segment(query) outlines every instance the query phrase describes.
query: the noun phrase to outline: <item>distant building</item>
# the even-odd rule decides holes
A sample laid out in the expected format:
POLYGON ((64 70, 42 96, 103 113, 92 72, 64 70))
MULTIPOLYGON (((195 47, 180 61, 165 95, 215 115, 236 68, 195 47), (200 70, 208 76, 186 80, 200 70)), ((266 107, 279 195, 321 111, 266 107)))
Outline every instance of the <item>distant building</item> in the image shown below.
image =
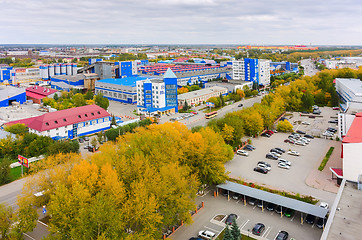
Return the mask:
POLYGON ((162 114, 174 113, 178 111, 177 92, 177 76, 173 73, 171 69, 168 69, 164 75, 163 80, 159 79, 149 79, 137 81, 137 105, 138 113, 153 114, 162 114))
POLYGON ((12 102, 17 102, 21 104, 25 102, 26 100, 26 93, 25 88, 22 88, 10 86, 0 86, 0 107, 5 107, 10 106, 12 102))
POLYGON ((42 99, 46 97, 51 98, 53 98, 55 94, 57 92, 59 97, 59 92, 56 90, 44 87, 39 86, 35 85, 37 86, 34 86, 26 88, 26 94, 27 100, 31 100, 35 103, 39 103, 38 104, 42 103, 42 99))
POLYGON ((228 89, 224 87, 215 86, 211 87, 182 94, 181 93, 178 97, 178 105, 180 110, 185 104, 187 102, 188 106, 192 106, 200 104, 202 104, 212 97, 219 97, 221 93, 221 95, 227 95, 228 91, 228 89))
POLYGON ((265 86, 270 84, 270 60, 260 59, 259 62, 259 85, 261 85, 265 86))
POLYGON ((47 65, 48 64, 40 65, 39 70, 40 78, 45 79, 43 80, 48 80, 55 76, 62 75, 69 75, 67 76, 76 75, 77 73, 77 64, 73 63, 59 63, 55 64, 51 64, 47 65))
POLYGON ((115 72, 116 78, 129 77, 133 77, 138 75, 137 66, 137 62, 135 61, 126 61, 122 62, 115 62, 115 72))
POLYGON ((335 85, 337 93, 339 96, 342 102, 340 105, 340 107, 344 112, 348 110, 349 106, 353 104, 355 108, 362 108, 362 82, 358 79, 340 78, 336 78, 335 81, 335 85))
POLYGON ((270 84, 270 60, 245 58, 245 59, 240 60, 236 60, 232 62, 232 69, 233 71, 232 76, 233 80, 238 80, 242 81, 255 82, 260 85, 266 85, 270 84))
POLYGON ((0 67, 0 83, 9 84, 15 82, 16 70, 11 67, 0 67))
POLYGON ((10 122, 5 125, 10 125, 18 123, 22 123, 28 126, 30 133, 34 133, 41 136, 48 136, 54 139, 72 139, 77 137, 91 134, 106 130, 110 128, 111 120, 111 115, 104 109, 96 105, 88 105, 85 106, 67 109, 54 112, 46 113, 40 116, 10 122))

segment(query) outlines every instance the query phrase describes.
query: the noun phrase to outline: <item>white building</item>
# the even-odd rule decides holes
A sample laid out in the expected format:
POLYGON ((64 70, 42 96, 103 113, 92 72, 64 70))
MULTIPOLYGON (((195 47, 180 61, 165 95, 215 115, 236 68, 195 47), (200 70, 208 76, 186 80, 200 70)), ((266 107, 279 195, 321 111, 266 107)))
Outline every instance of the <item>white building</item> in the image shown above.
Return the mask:
POLYGON ((178 102, 179 108, 182 108, 185 104, 186 101, 188 105, 188 106, 192 106, 206 102, 209 98, 214 97, 218 97, 221 95, 219 94, 225 95, 228 93, 228 89, 223 87, 216 86, 212 86, 214 87, 211 87, 199 90, 186 93, 182 94, 178 96, 178 102))
POLYGON ((269 60, 263 59, 259 59, 259 84, 261 84, 265 86, 270 84, 270 65, 271 61, 269 60))
POLYGON ((353 104, 357 107, 360 106, 361 109, 362 107, 362 83, 359 79, 337 78, 335 79, 336 85, 335 84, 337 93, 343 102, 344 103, 340 105, 340 107, 344 112, 347 111, 350 105, 353 104))
POLYGON ((54 139, 62 139, 66 138, 70 139, 95 133, 109 129, 111 121, 111 115, 104 109, 96 105, 87 105, 85 106, 79 107, 52 112, 47 113, 40 116, 10 122, 5 125, 10 125, 18 123, 22 123, 28 126, 30 133, 34 133, 41 136, 48 136, 54 139))
POLYGON ((240 80, 245 81, 245 69, 244 60, 234 60, 236 61, 232 61, 232 76, 233 80, 240 80))

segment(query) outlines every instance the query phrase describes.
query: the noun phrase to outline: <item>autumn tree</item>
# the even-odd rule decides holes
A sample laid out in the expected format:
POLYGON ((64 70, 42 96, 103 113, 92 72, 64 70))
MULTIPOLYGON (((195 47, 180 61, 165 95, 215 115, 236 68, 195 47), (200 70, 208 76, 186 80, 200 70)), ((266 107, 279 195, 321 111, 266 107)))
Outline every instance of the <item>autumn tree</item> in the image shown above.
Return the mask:
POLYGON ((292 132, 293 130, 293 125, 287 120, 283 120, 285 121, 279 121, 278 125, 277 126, 277 130, 281 132, 292 132))
POLYGON ((0 204, 0 235, 1 239, 9 239, 9 235, 10 235, 12 221, 13 215, 13 211, 12 207, 8 207, 1 203, 0 204))
POLYGON ((4 130, 11 133, 18 135, 25 135, 29 131, 26 125, 25 124, 17 123, 18 124, 6 125, 5 124, 4 130))

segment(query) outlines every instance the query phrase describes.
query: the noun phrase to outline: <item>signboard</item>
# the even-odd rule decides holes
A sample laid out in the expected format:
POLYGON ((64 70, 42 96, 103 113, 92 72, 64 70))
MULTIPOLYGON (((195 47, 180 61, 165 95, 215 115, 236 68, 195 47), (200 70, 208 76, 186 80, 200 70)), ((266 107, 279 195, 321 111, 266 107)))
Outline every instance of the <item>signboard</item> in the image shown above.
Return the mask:
POLYGON ((210 102, 206 102, 206 106, 209 107, 214 107, 214 103, 210 102))
POLYGON ((18 155, 18 162, 22 165, 28 168, 29 168, 29 160, 26 158, 20 155, 18 155))

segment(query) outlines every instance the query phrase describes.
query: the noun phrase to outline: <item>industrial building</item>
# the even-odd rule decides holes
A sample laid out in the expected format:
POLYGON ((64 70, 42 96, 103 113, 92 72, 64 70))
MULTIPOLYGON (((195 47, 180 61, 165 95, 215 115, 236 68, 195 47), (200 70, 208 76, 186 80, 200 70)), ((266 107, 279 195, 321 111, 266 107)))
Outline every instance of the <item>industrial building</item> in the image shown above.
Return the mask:
POLYGON ((270 60, 260 59, 254 59, 247 58, 240 60, 236 60, 232 62, 232 79, 235 80, 243 81, 254 82, 258 83, 258 85, 269 85, 270 83, 270 60))
POLYGON ((77 73, 77 64, 73 63, 58 63, 56 64, 42 65, 39 67, 40 71, 40 78, 45 79, 43 80, 48 80, 53 77, 55 76, 62 75, 68 75, 66 76, 76 75, 77 73))
POLYGON ((14 102, 17 102, 21 104, 25 102, 26 102, 26 93, 25 88, 16 87, 12 86, 0 86, 0 107, 6 107, 11 105, 13 101, 14 102))
POLYGON ((161 115, 165 114, 174 113, 178 111, 177 88, 177 76, 173 73, 171 69, 168 69, 163 76, 163 80, 159 79, 155 79, 151 80, 149 79, 137 81, 137 113, 153 114, 157 114, 156 113, 161 115))
POLYGON ((56 90, 44 87, 39 86, 35 85, 37 86, 34 86, 26 88, 26 94, 27 100, 32 100, 34 104, 35 103, 39 103, 38 104, 42 103, 42 99, 47 97, 48 98, 53 98, 56 93, 58 93, 58 96, 60 96, 60 93, 56 90))
POLYGON ((42 136, 48 136, 54 139, 70 139, 95 133, 109 129, 111 122, 111 115, 104 109, 96 105, 89 105, 85 106, 67 109, 54 112, 46 113, 40 116, 9 122, 7 125, 10 125, 18 123, 23 123, 29 128, 29 132, 42 136))
POLYGON ((182 94, 178 96, 178 101, 179 109, 180 109, 184 106, 187 101, 187 106, 193 106, 205 103, 209 98, 214 97, 219 97, 221 93, 221 95, 227 95, 228 93, 228 89, 223 87, 215 86, 207 88, 206 88, 199 90, 186 93, 182 94))
POLYGON ((270 67, 271 75, 281 75, 285 73, 293 72, 297 73, 299 72, 299 68, 298 63, 294 63, 288 62, 282 61, 284 62, 270 62, 270 67))
POLYGON ((336 78, 335 81, 335 85, 337 93, 342 101, 340 105, 340 110, 341 108, 345 113, 352 104, 354 108, 358 108, 362 109, 362 82, 358 79, 340 78, 336 78))
POLYGON ((102 95, 110 100, 126 103, 133 104, 137 104, 137 93, 136 82, 148 79, 147 77, 137 76, 130 76, 132 77, 116 78, 112 78, 99 80, 95 82, 95 94, 104 94, 102 95))
POLYGON ((16 71, 13 67, 0 67, 0 83, 9 84, 15 83, 16 71))

